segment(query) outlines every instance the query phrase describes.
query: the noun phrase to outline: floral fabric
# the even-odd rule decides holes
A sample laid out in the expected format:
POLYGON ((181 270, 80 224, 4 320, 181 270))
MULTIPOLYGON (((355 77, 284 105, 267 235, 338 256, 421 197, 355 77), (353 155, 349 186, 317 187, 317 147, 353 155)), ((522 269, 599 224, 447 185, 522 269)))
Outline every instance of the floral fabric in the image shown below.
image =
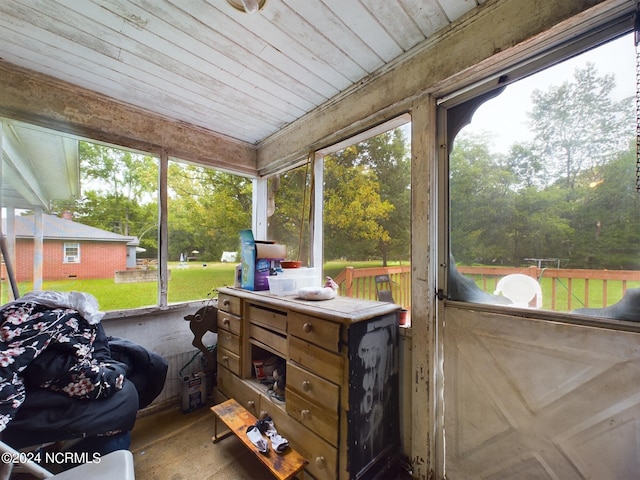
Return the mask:
POLYGON ((93 344, 96 337, 98 324, 90 324, 75 310, 67 308, 55 308, 30 301, 23 302, 17 301, 6 305, 0 309, 0 431, 4 430, 25 400, 26 392, 24 380, 24 371, 44 350, 54 348, 62 353, 70 355, 74 360, 67 371, 58 373, 42 382, 41 387, 72 397, 86 399, 97 399, 109 397, 122 388, 125 371, 117 363, 99 362, 93 358, 93 344))

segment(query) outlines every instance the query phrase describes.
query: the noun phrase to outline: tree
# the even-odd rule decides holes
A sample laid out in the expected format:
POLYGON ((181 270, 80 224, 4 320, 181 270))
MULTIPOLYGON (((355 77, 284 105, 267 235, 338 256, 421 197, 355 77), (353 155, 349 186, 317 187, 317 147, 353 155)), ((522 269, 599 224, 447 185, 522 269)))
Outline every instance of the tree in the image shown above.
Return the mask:
POLYGON ((585 268, 640 269, 640 196, 635 187, 636 164, 635 145, 632 141, 628 150, 619 153, 617 157, 598 169, 598 179, 587 184, 583 181, 581 188, 582 193, 580 202, 576 202, 576 210, 572 220, 572 225, 576 232, 574 240, 574 258, 577 263, 585 268))
POLYGON ((149 235, 150 231, 157 232, 157 183, 158 169, 157 162, 153 157, 86 142, 79 142, 80 175, 83 197, 73 202, 54 202, 51 210, 54 214, 69 211, 73 216, 74 221, 126 236, 137 236, 145 241, 140 243, 147 251, 147 255, 153 255, 157 250, 157 239, 155 235, 149 235))
POLYGON ((552 86, 545 92, 535 89, 532 95, 533 109, 529 114, 531 128, 535 135, 534 143, 537 154, 545 159, 552 179, 563 178, 570 189, 574 189, 576 179, 582 172, 596 169, 618 152, 625 149, 628 136, 630 132, 632 108, 631 97, 615 102, 611 94, 615 86, 615 77, 611 74, 598 76, 595 66, 589 62, 585 68, 576 68, 573 81, 566 81, 557 86, 552 86))
POLYGON ((348 257, 354 259, 381 258, 384 266, 392 255, 399 259, 409 258, 410 249, 410 160, 407 142, 402 129, 394 129, 353 145, 325 158, 325 257, 330 258, 348 257))
POLYGON ((378 243, 378 251, 385 266, 390 258, 402 259, 409 258, 411 250, 410 234, 411 210, 411 198, 410 185, 411 169, 408 144, 402 129, 398 128, 372 138, 361 146, 360 152, 380 180, 380 193, 381 199, 393 205, 393 209, 387 218, 381 220, 381 225, 389 234, 389 240, 381 238, 378 243))
POLYGON ((172 259, 179 260, 181 252, 190 255, 193 250, 198 250, 200 258, 219 259, 223 251, 238 251, 239 230, 251 227, 252 182, 246 178, 197 166, 171 162, 169 166, 169 254, 172 259))
POLYGON ((470 135, 460 134, 456 140, 450 156, 450 211, 451 251, 459 263, 505 263, 512 259, 516 237, 512 234, 514 230, 512 221, 515 217, 513 184, 514 179, 510 171, 502 162, 501 156, 492 154, 489 149, 489 141, 486 135, 470 135))
POLYGON ((574 80, 550 87, 546 92, 535 90, 532 96, 534 106, 530 116, 534 139, 530 142, 514 142, 506 156, 489 151, 490 137, 459 135, 450 156, 451 248, 457 262, 503 263, 513 265, 525 265, 525 258, 561 258, 566 266, 577 268, 637 268, 640 227, 637 214, 640 201, 635 190, 634 154, 628 143, 633 133, 632 109, 629 100, 613 101, 611 95, 615 84, 611 75, 598 76, 592 64, 583 69, 576 70, 574 80))
POLYGON ((348 257, 354 259, 366 259, 375 255, 377 246, 380 241, 388 241, 390 237, 381 224, 382 220, 386 219, 393 208, 391 204, 381 200, 378 179, 374 172, 362 165, 356 166, 348 166, 332 159, 326 159, 325 164, 327 168, 325 172, 324 207, 325 255, 330 258, 348 257))

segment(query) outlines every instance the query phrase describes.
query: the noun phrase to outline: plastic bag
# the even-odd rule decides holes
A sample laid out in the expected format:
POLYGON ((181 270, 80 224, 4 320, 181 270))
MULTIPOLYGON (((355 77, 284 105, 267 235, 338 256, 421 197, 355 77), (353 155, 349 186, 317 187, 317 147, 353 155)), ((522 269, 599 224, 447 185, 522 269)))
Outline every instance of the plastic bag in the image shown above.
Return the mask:
POLYGON ((97 299, 89 293, 73 291, 69 292, 45 291, 33 291, 27 293, 15 301, 9 304, 29 301, 50 307, 55 308, 61 307, 76 310, 82 315, 89 324, 98 324, 106 313, 100 311, 97 299))

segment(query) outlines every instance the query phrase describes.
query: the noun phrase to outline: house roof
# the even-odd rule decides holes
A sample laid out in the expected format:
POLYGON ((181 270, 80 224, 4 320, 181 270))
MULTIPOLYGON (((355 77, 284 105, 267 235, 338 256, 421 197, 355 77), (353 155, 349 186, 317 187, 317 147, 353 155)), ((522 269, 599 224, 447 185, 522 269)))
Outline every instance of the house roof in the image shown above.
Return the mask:
POLYGON ((49 130, 20 122, 7 119, 0 121, 1 144, 0 157, 2 161, 2 198, 3 206, 28 209, 36 207, 49 208, 53 200, 72 200, 80 197, 80 173, 78 147, 78 140, 61 136, 49 130))
MULTIPOLYGON (((124 242, 132 246, 137 246, 139 242, 137 237, 133 236, 125 236, 75 222, 71 220, 47 214, 43 214, 43 236, 45 240, 64 240, 87 241, 120 242, 124 242)), ((16 238, 33 238, 35 229, 34 222, 34 216, 31 215, 27 216, 15 216, 15 234, 16 238)), ((3 231, 6 232, 6 220, 3 218, 3 231)))

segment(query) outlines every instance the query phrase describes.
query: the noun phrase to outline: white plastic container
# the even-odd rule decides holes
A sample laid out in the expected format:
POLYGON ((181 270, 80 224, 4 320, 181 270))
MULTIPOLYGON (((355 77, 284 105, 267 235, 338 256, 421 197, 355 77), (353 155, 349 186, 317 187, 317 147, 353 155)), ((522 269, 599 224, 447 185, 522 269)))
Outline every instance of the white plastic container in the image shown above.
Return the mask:
POLYGON ((280 296, 293 295, 297 295, 299 289, 305 287, 313 287, 320 286, 320 280, 317 269, 313 268, 301 268, 297 269, 287 269, 275 276, 268 276, 269 287, 270 293, 280 296))

